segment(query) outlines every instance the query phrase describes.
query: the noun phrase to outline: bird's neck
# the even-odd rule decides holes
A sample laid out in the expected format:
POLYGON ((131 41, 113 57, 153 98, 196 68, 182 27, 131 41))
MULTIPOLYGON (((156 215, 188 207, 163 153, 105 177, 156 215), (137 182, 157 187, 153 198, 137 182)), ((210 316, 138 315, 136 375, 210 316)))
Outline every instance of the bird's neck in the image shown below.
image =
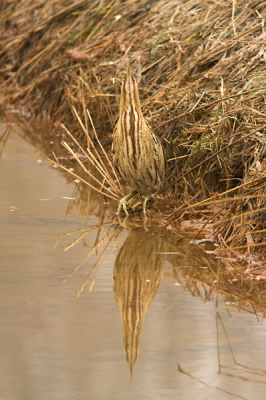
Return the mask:
POLYGON ((135 79, 131 78, 127 78, 122 84, 121 92, 120 109, 120 114, 121 116, 124 112, 128 112, 131 110, 138 111, 136 112, 141 112, 138 87, 136 82, 135 79))

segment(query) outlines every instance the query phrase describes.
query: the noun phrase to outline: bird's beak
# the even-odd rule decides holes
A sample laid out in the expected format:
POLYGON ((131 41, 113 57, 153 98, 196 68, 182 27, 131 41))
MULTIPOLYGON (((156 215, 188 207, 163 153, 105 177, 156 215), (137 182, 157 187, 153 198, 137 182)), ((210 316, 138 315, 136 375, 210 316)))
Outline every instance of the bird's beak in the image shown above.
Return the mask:
POLYGON ((131 78, 132 76, 130 65, 130 63, 128 59, 127 62, 127 79, 131 78))

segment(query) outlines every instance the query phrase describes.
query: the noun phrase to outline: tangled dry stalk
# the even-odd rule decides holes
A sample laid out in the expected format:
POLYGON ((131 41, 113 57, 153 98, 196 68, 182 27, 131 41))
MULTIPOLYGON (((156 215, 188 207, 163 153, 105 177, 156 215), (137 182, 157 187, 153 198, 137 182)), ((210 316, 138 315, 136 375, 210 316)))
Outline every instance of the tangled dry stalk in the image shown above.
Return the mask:
MULTIPOLYGON (((0 44, 0 68, 1 102, 4 109, 17 108, 24 114, 44 117, 64 123, 78 139, 86 141, 71 110, 73 104, 79 115, 85 114, 88 108, 104 149, 110 149, 111 135, 118 113, 118 94, 126 56, 135 62, 140 79, 140 95, 145 116, 162 140, 168 159, 169 171, 164 193, 166 198, 171 195, 171 215, 166 215, 169 224, 187 216, 202 216, 214 225, 215 233, 221 244, 233 250, 265 253, 265 233, 265 98, 266 90, 265 67, 265 2, 253 0, 226 1, 206 0, 171 1, 159 0, 102 0, 67 2, 38 0, 34 2, 27 0, 22 2, 6 0, 0 4, 1 39, 0 44)), ((93 140, 94 131, 88 127, 93 140)))

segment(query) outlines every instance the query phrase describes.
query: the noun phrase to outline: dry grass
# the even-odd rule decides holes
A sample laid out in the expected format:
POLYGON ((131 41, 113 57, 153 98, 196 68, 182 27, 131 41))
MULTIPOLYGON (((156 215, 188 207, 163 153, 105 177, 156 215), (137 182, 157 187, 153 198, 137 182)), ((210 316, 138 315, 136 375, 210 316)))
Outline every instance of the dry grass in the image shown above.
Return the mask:
POLYGON ((123 1, 80 1, 73 3, 39 0, 34 2, 27 0, 23 2, 5 1, 1 3, 0 77, 2 106, 18 109, 23 113, 64 122, 83 149, 88 147, 89 137, 95 141, 95 132, 91 127, 89 119, 85 119, 84 126, 89 136, 84 135, 72 111, 73 104, 78 115, 85 115, 88 108, 103 147, 108 151, 112 132, 118 113, 118 95, 126 57, 130 57, 139 70, 141 103, 147 119, 162 140, 169 162, 169 170, 164 192, 166 200, 171 198, 171 215, 166 216, 169 227, 181 218, 203 217, 214 225, 216 237, 222 245, 236 251, 260 252, 264 256, 265 242, 265 95, 266 91, 265 68, 265 32, 264 23, 266 2, 251 0, 219 2, 213 0, 199 1, 123 1))
POLYGON ((73 150, 69 144, 65 141, 61 142, 67 151, 71 154, 74 159, 89 178, 83 178, 75 172, 61 164, 55 154, 54 155, 55 160, 48 160, 53 164, 68 172, 73 176, 97 192, 104 195, 104 196, 117 201, 125 195, 114 167, 103 147, 94 128, 92 120, 89 113, 88 113, 94 132, 94 136, 100 148, 101 152, 100 154, 89 135, 88 129, 85 126, 78 115, 74 108, 74 112, 87 138, 88 148, 84 149, 63 124, 62 126, 70 139, 77 148, 78 152, 73 150), (86 160, 90 165, 89 169, 86 166, 86 160), (83 160, 80 159, 80 153, 83 157, 83 160), (105 156, 103 160, 102 154, 105 156), (93 183, 90 183, 92 179, 93 183))

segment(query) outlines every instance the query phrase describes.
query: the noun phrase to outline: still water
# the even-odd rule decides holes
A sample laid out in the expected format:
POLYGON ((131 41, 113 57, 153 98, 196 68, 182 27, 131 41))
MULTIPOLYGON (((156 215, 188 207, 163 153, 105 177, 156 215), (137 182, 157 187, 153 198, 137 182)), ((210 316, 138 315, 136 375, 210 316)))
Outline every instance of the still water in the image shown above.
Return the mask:
POLYGON ((94 194, 86 194, 88 206, 93 210, 89 216, 81 213, 77 198, 77 185, 72 177, 68 179, 46 161, 44 153, 25 140, 18 129, 14 127, 3 147, 4 125, 0 129, 2 152, 0 162, 0 241, 1 245, 0 316, 0 400, 53 400, 90 400, 233 399, 257 400, 266 398, 266 328, 265 321, 252 313, 233 306, 220 294, 213 291, 206 297, 209 287, 190 277, 192 271, 220 261, 214 257, 208 260, 204 248, 185 237, 174 246, 167 241, 159 230, 139 227, 121 227, 114 216, 115 208, 111 206, 106 217, 102 210, 105 200, 94 194), (219 348, 217 344, 217 331, 219 338, 219 348))

